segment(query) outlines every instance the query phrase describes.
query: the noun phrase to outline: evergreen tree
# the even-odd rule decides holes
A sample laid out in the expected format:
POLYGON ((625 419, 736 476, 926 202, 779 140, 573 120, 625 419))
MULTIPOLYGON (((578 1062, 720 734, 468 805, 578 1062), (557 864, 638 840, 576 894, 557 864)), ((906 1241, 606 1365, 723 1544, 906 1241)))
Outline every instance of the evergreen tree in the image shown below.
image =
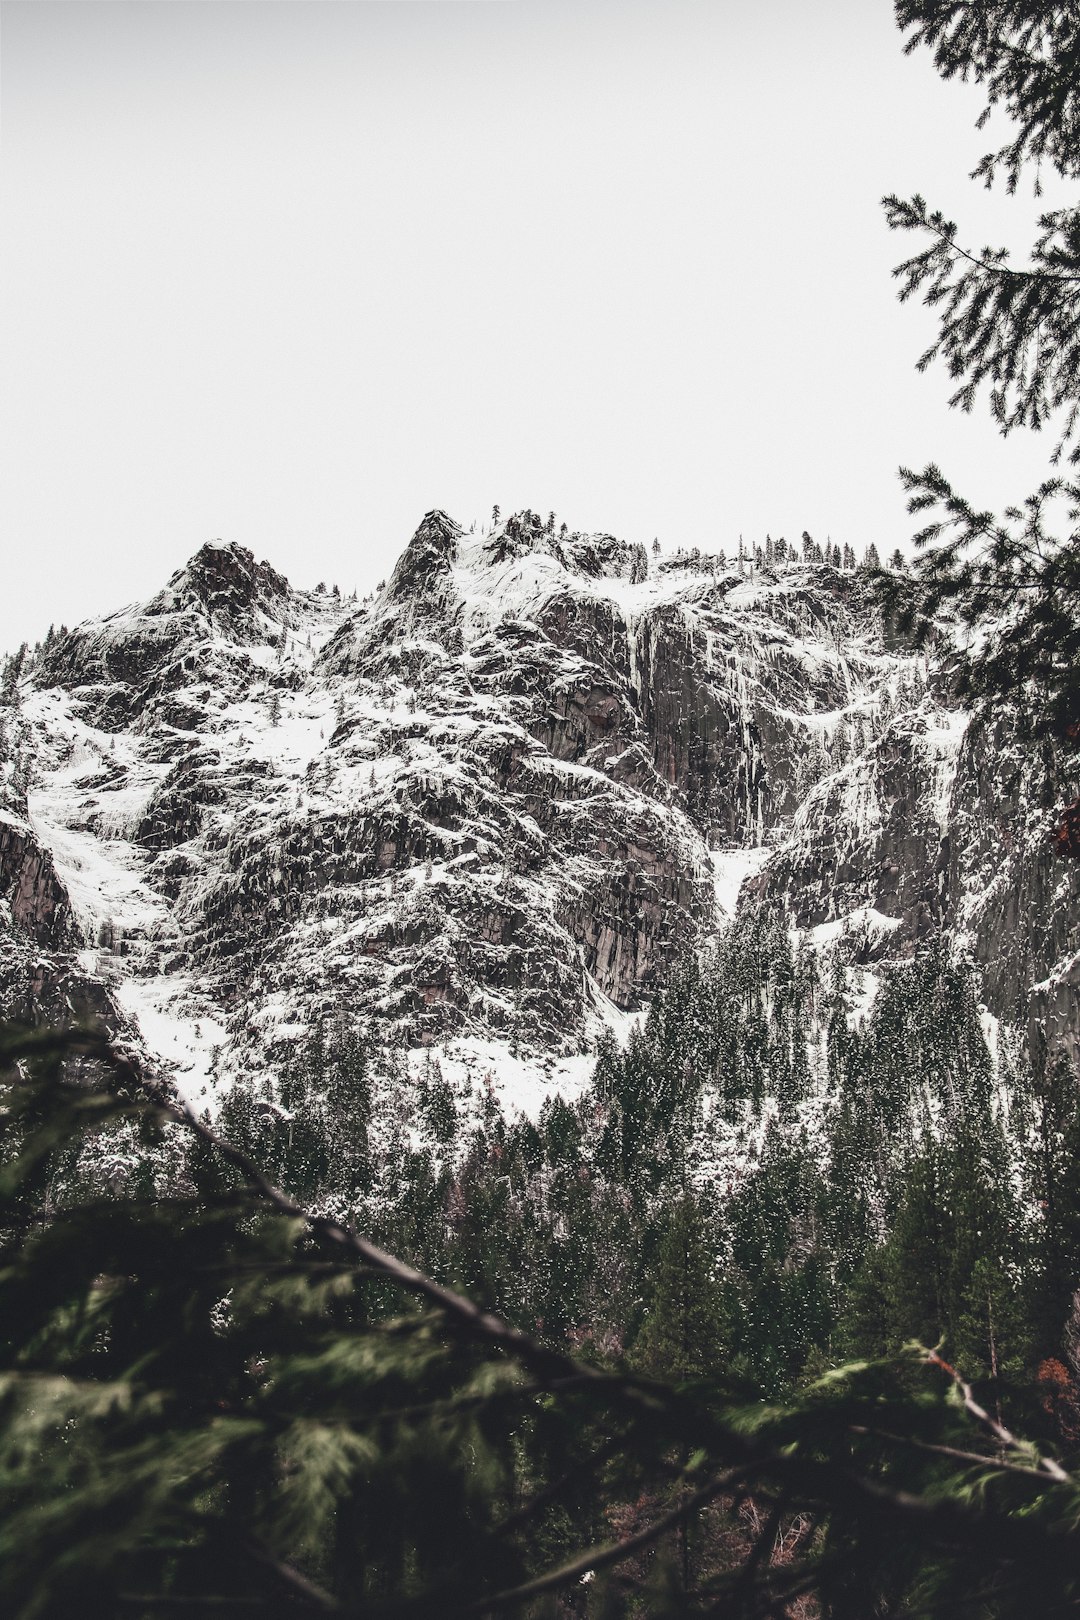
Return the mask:
POLYGON ((721 1300, 715 1274, 715 1254, 710 1251, 707 1222, 696 1199, 687 1192, 665 1211, 646 1290, 643 1322, 633 1346, 632 1360, 656 1376, 680 1383, 715 1375, 723 1360, 721 1300))
MULTIPOLYGON (((901 469, 911 511, 930 518, 913 540, 919 551, 912 584, 884 575, 881 586, 886 603, 901 610, 901 623, 925 637, 941 604, 955 601, 965 622, 985 628, 962 660, 962 689, 989 700, 1027 700, 1045 724, 1067 733, 1078 723, 1077 694, 1080 690, 1080 486, 1055 475, 998 519, 960 495, 933 463, 919 472, 901 469)), ((1002 434, 1056 424, 1057 444, 1050 460, 1080 461, 1080 204, 1043 213, 1026 265, 1017 266, 1006 249, 974 251, 960 240, 957 225, 917 196, 883 200, 889 225, 928 238, 928 245, 896 268, 903 300, 918 295, 939 314, 938 336, 918 361, 921 370, 942 359, 956 388, 949 402, 969 412, 983 392, 1002 434)), ((973 175, 989 187, 1002 179, 1011 194, 1026 171, 1049 167, 1068 183, 1080 179, 1080 93, 1077 76, 1080 30, 1072 7, 1007 0, 994 4, 943 5, 937 0, 898 0, 897 19, 910 32, 906 50, 928 47, 943 78, 973 80, 986 95, 985 117, 997 110, 1012 122, 1012 137, 982 158, 973 175)))
POLYGON ((1050 1057, 1040 1051, 1036 1059, 1024 1116, 1028 1124, 1032 1151, 1027 1164, 1029 1196, 1038 1215, 1033 1234, 1033 1264, 1029 1280, 1030 1310, 1040 1353, 1055 1354, 1060 1350, 1062 1333, 1080 1277, 1080 1093, 1075 1072, 1063 1053, 1050 1057))

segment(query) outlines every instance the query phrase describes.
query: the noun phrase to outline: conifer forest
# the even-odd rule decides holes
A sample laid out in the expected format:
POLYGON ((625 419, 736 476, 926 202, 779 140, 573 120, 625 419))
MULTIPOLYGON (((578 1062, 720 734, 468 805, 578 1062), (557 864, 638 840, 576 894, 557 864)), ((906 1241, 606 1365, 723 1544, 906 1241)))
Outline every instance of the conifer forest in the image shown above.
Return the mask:
MULTIPOLYGON (((938 334, 918 365, 1000 434, 1047 430, 1046 480, 999 516, 935 464, 900 471, 914 533, 907 553, 802 534, 673 547, 575 529, 554 510, 425 515, 387 578, 367 596, 299 587, 240 544, 209 542, 150 599, 24 644, 0 660, 0 1610, 13 1620, 339 1615, 348 1620, 1047 1620, 1080 1614, 1080 855, 1080 205, 1045 211, 1025 257, 978 245, 922 195, 881 204, 911 253, 895 270, 899 298, 928 306, 938 334)), ((987 0, 896 0, 897 45, 978 89, 1000 135, 974 176, 1004 196, 1037 173, 1080 181, 1080 13, 1074 5, 987 0)))

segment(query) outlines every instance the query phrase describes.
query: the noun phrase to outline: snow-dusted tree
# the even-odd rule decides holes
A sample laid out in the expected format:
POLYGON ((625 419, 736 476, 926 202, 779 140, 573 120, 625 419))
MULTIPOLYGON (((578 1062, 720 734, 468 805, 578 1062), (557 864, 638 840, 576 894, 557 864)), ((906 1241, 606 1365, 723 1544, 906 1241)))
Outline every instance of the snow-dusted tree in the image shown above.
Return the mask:
POLYGON ((638 542, 633 548, 630 562, 629 583, 635 584, 645 580, 648 574, 648 558, 644 546, 638 542))
POLYGON ((18 704, 19 698, 19 683, 24 673, 28 656, 28 644, 24 641, 15 652, 4 660, 3 669, 0 675, 0 702, 10 705, 18 704))

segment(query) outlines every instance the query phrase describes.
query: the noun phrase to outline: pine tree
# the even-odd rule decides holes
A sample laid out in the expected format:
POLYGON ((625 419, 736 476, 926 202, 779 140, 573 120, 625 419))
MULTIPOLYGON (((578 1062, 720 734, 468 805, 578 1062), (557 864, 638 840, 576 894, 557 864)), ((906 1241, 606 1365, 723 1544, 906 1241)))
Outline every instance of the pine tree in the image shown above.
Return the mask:
MULTIPOLYGON (((962 689, 986 701, 1025 700, 1047 726, 1066 732, 1080 724, 1077 695, 1080 690, 1080 485, 1054 474, 999 519, 960 495, 936 464, 917 472, 901 468, 910 511, 930 518, 913 539, 919 553, 910 583, 885 576, 880 584, 886 603, 901 610, 901 623, 925 637, 941 604, 955 602, 965 622, 986 628, 962 661, 962 689)), ((928 245, 896 268, 902 301, 918 295, 938 313, 938 336, 917 362, 922 370, 940 358, 956 386, 949 403, 969 412, 982 394, 1002 434, 1056 424, 1057 441, 1050 464, 1080 462, 1080 204, 1043 213, 1025 266, 1017 266, 1006 249, 974 250, 960 239, 958 227, 917 195, 905 201, 894 195, 883 200, 889 226, 928 238, 928 245)), ((995 109, 1012 122, 1012 138, 982 158, 972 177, 1015 191, 1024 173, 1048 167, 1069 183, 1080 179, 1079 27, 1072 7, 1007 0, 994 4, 943 5, 937 0, 898 0, 897 22, 910 31, 906 50, 928 47, 943 78, 973 80, 987 96, 983 121, 995 109)))
POLYGON ((697 1200, 685 1193, 666 1213, 646 1293, 643 1324, 633 1346, 633 1360, 653 1374, 680 1382, 715 1375, 722 1363, 723 1354, 721 1334, 722 1310, 715 1274, 715 1256, 710 1250, 707 1225, 697 1200))
POLYGON ((648 557, 644 546, 639 543, 633 547, 631 556, 629 578, 629 583, 634 584, 644 581, 648 574, 648 557))

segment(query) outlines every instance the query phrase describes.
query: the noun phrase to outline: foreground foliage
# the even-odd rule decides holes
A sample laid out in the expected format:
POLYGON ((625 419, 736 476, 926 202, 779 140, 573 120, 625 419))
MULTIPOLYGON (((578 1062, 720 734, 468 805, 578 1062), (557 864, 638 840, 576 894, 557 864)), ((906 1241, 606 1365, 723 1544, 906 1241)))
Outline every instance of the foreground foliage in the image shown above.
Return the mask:
POLYGON ((101 1036, 7 1032, 4 1049, 6 1166, 0 1190, 0 1591, 5 1613, 21 1618, 202 1612, 275 1615, 295 1609, 352 1615, 617 1614, 1067 1614, 1080 1598, 1076 1535, 1080 1493, 1061 1467, 1012 1437, 934 1353, 912 1351, 807 1380, 776 1403, 734 1385, 722 1358, 701 1351, 711 1325, 705 1254, 691 1197, 675 1200, 660 1244, 655 1308, 636 1361, 669 1374, 666 1384, 614 1357, 573 1355, 553 1339, 528 1334, 414 1271, 332 1217, 306 1213, 238 1151, 153 1089, 101 1036))
MULTIPOLYGON (((951 606, 970 629, 959 664, 960 689, 984 699, 1022 702, 1039 724, 1075 743, 1080 741, 1080 484, 1054 475, 999 517, 959 493, 933 463, 918 472, 901 468, 911 511, 929 519, 913 539, 920 552, 911 582, 881 575, 885 600, 924 638, 934 635, 934 618, 951 606)), ((949 402, 969 412, 983 394, 1002 433, 1051 427, 1058 437, 1049 462, 1080 461, 1080 207, 1074 204, 1042 213, 1026 264, 1017 264, 1007 250, 964 243, 955 224, 917 195, 883 199, 889 227, 915 233, 925 245, 895 269, 903 301, 918 295, 938 317, 938 336, 918 361, 920 370, 942 360, 956 388, 949 402)), ((1075 6, 1010 0, 896 0, 897 24, 908 33, 906 49, 929 48, 940 75, 977 83, 987 98, 982 123, 994 112, 1010 120, 1011 138, 984 156, 972 176, 990 187, 1002 180, 1011 194, 1029 170, 1038 196, 1040 175, 1051 171, 1067 183, 1080 179, 1080 21, 1075 6)))

